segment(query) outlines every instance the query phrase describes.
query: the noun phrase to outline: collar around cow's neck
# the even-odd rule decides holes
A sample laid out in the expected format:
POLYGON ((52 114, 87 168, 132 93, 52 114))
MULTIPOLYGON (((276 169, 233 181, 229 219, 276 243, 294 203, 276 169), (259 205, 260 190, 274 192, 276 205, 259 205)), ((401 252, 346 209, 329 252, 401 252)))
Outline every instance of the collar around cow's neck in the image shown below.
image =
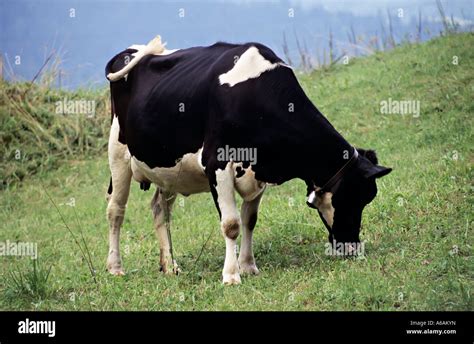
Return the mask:
POLYGON ((350 166, 352 166, 357 160, 359 155, 357 149, 353 147, 353 154, 349 160, 324 184, 321 188, 316 191, 317 194, 320 195, 324 194, 326 192, 331 191, 331 190, 337 182, 338 183, 350 166))

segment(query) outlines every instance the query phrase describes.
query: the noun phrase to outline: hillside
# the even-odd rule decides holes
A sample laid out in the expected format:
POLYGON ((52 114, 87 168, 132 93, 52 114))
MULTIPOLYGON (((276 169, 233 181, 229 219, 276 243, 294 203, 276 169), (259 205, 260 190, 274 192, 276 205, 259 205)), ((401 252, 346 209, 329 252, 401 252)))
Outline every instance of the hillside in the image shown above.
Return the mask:
POLYGON ((366 255, 355 260, 325 256, 326 231, 316 212, 305 205, 305 184, 297 180, 269 189, 264 196, 255 233, 255 255, 261 274, 256 277, 244 277, 240 287, 223 288, 220 281, 225 248, 211 196, 207 194, 178 198, 173 216, 173 243, 175 254, 183 272, 179 277, 159 274, 159 251, 149 208, 152 191, 144 192, 133 184, 121 239, 125 277, 115 278, 104 271, 108 247, 105 194, 109 178, 105 146, 109 118, 107 92, 72 94, 36 89, 25 102, 21 95, 26 85, 3 84, 0 108, 3 189, 0 194, 0 241, 37 242, 42 271, 51 267, 51 274, 40 290, 15 284, 9 272, 31 276, 32 264, 29 258, 4 257, 0 262, 0 285, 0 309, 77 310, 474 310, 473 203, 472 189, 474 90, 474 34, 460 34, 442 37, 420 45, 405 45, 387 53, 380 53, 298 77, 309 97, 339 131, 355 146, 376 149, 381 164, 392 167, 394 172, 378 182, 379 194, 364 212, 361 238, 366 241, 366 255), (92 97, 98 104, 95 116, 78 119, 64 116, 59 121, 51 112, 53 103, 65 97, 76 99, 92 97), (61 219, 61 215, 75 236, 85 238, 97 276, 95 284, 78 247, 61 219), (394 104, 399 101, 413 101, 410 113, 400 114, 394 104), (24 159, 14 160, 16 147, 27 153, 24 159), (47 194, 51 196, 60 211, 55 209, 47 194), (6 94, 19 101, 14 105, 6 94))

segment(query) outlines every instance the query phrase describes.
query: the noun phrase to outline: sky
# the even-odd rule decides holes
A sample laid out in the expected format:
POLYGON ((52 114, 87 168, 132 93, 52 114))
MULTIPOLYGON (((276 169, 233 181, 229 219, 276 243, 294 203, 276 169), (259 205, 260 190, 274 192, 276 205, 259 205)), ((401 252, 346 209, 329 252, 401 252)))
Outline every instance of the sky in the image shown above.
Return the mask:
MULTIPOLYGON (((418 13, 422 13, 422 39, 426 40, 438 35, 443 26, 434 0, 359 0, 355 1, 327 0, 196 0, 192 1, 110 0, 0 0, 0 51, 4 60, 4 75, 9 79, 31 80, 52 51, 62 59, 61 68, 63 75, 57 85, 69 89, 100 86, 106 83, 103 70, 108 60, 120 51, 133 44, 145 44, 159 33, 170 49, 212 44, 217 41, 238 42, 256 41, 267 45, 283 58, 283 34, 287 37, 291 58, 298 64, 296 37, 314 57, 321 56, 328 47, 329 31, 333 34, 337 54, 344 52, 356 53, 348 44, 347 36, 352 27, 357 37, 369 38, 376 35, 381 36, 382 25, 386 28, 388 24, 387 13, 391 16, 396 40, 415 33, 418 13), (403 15, 399 16, 401 8, 403 15)), ((446 13, 465 29, 472 29, 474 21, 473 0, 441 0, 446 13)))

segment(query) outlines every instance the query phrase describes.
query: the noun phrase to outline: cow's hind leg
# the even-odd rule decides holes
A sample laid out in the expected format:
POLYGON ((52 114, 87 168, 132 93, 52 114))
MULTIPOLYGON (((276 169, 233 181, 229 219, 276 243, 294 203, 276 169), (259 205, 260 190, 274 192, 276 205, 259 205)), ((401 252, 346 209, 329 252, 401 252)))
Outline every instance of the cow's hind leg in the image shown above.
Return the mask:
POLYGON ((169 230, 171 214, 172 206, 176 198, 176 194, 163 191, 158 187, 151 202, 151 207, 153 215, 155 228, 159 242, 160 248, 160 270, 165 273, 169 274, 170 273, 179 274, 179 269, 172 256, 172 244, 169 230))
POLYGON ((123 275, 124 272, 122 268, 119 244, 120 230, 124 218, 125 210, 129 194, 132 174, 127 146, 118 142, 118 120, 114 118, 110 134, 108 151, 109 155, 109 164, 111 172, 112 184, 112 191, 108 201, 107 212, 107 216, 109 223, 109 251, 107 261, 107 268, 110 273, 116 275, 123 275))
POLYGON ((251 274, 255 275, 259 273, 259 271, 256 265, 252 245, 253 231, 255 227, 257 220, 258 209, 263 192, 254 199, 250 201, 244 201, 241 208, 242 230, 242 237, 239 258, 240 272, 246 274, 251 274))

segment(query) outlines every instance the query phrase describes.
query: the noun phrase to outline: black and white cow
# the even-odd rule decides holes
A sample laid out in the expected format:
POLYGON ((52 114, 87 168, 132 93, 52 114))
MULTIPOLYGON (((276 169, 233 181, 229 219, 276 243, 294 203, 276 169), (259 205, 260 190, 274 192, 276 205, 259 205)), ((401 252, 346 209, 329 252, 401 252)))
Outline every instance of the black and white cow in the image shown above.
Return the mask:
POLYGON ((329 233, 329 241, 336 243, 358 243, 363 208, 375 198, 377 191, 375 180, 392 170, 378 165, 374 151, 356 150, 344 139, 310 101, 299 84, 292 69, 264 45, 256 43, 239 44, 217 43, 211 46, 167 51, 158 36, 145 46, 133 46, 112 57, 105 70, 111 86, 112 123, 108 149, 111 174, 107 212, 110 228, 107 267, 112 274, 123 275, 119 246, 119 237, 132 177, 146 190, 153 182, 157 187, 151 206, 160 247, 160 265, 163 272, 178 272, 178 267, 172 259, 171 242, 167 228, 172 206, 177 194, 188 195, 203 192, 211 192, 220 216, 220 223, 226 246, 223 280, 224 284, 239 284, 241 273, 258 274, 252 248, 252 235, 257 219, 258 207, 267 184, 280 184, 295 178, 303 179, 307 185, 308 205, 317 209, 329 233), (241 152, 251 150, 257 154, 254 162, 235 154, 231 157, 219 154, 223 148, 241 152), (244 199, 240 213, 236 206, 235 191, 244 199), (240 230, 243 234, 238 259, 235 249, 240 230))

